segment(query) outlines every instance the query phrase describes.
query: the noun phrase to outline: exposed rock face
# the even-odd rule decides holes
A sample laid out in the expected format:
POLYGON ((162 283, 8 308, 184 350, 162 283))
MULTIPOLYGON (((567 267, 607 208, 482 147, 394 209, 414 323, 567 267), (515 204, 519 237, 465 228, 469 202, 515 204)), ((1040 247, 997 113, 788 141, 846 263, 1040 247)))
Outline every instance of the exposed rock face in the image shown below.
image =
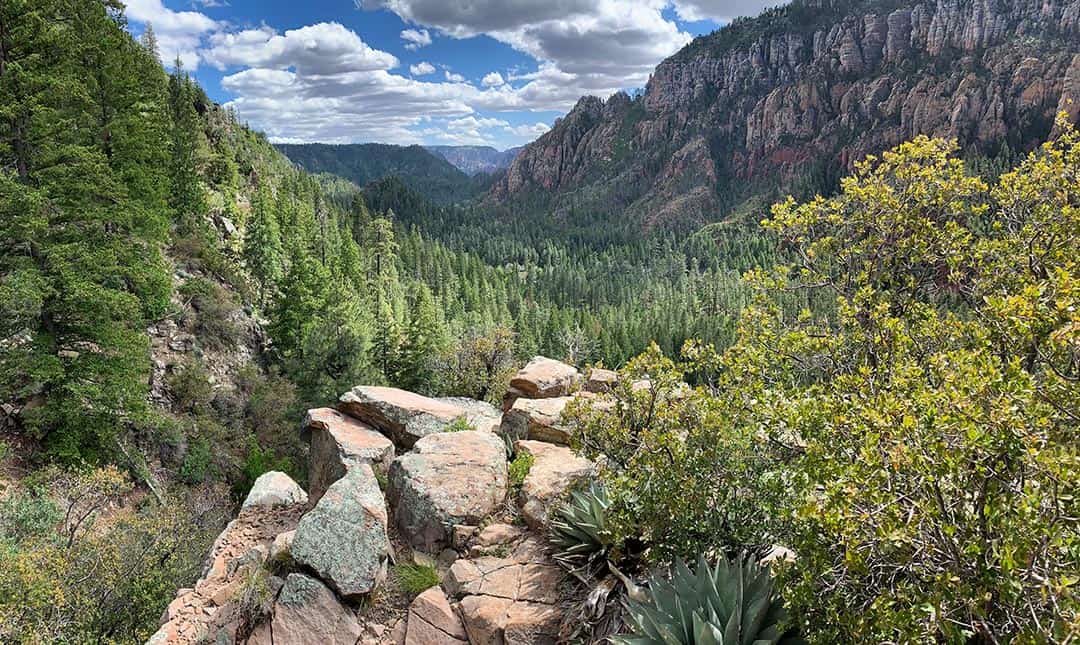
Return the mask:
POLYGON ((411 448, 418 439, 433 433, 443 432, 453 421, 466 415, 466 411, 455 405, 396 388, 373 386, 360 386, 353 389, 341 397, 338 407, 341 412, 370 424, 394 440, 395 444, 406 449, 411 448))
POLYGON ((573 397, 565 396, 545 399, 517 399, 503 417, 500 433, 512 440, 529 439, 567 445, 570 441, 569 427, 561 423, 562 413, 573 397))
POLYGON ((475 429, 480 431, 497 432, 501 423, 502 413, 499 409, 487 402, 463 397, 443 397, 435 400, 459 407, 465 411, 467 422, 475 429))
POLYGON ((510 387, 515 396, 536 399, 563 396, 569 394, 580 379, 580 374, 577 369, 563 362, 536 355, 510 380, 510 387))
POLYGON ((251 490, 242 505, 244 509, 256 507, 290 506, 296 504, 307 504, 308 496, 287 474, 277 471, 270 471, 259 476, 254 483, 251 490))
POLYGON ((993 154, 1004 141, 1014 150, 1028 150, 1049 134, 1055 113, 1064 107, 1075 118, 1080 107, 1065 100, 1076 93, 1076 54, 1080 52, 1080 8, 1076 0, 903 0, 884 4, 875 0, 796 0, 780 11, 698 38, 656 68, 642 96, 632 101, 620 93, 606 101, 586 96, 547 133, 525 148, 486 198, 491 202, 512 203, 518 199, 548 199, 557 212, 591 202, 598 210, 636 219, 645 228, 667 225, 696 226, 724 215, 717 194, 738 195, 755 181, 778 182, 783 190, 816 173, 833 176, 850 170, 854 162, 922 134, 957 138, 962 148, 993 154))
POLYGON ((418 595, 409 608, 405 645, 451 645, 468 643, 468 638, 460 618, 450 605, 446 595, 440 587, 435 586, 418 595))
POLYGON ((577 483, 590 477, 594 472, 593 464, 588 460, 577 456, 569 448, 544 442, 527 440, 516 442, 515 446, 518 451, 533 455, 534 462, 523 482, 520 493, 520 502, 523 516, 528 524, 535 529, 543 528, 546 524, 549 511, 552 505, 559 501, 567 489, 577 483))
POLYGON ((450 542, 453 526, 460 524, 476 525, 505 499, 507 488, 506 446, 498 436, 488 432, 466 431, 429 435, 417 441, 412 452, 395 458, 390 470, 388 492, 389 501, 394 506, 397 525, 406 539, 415 547, 431 552, 450 542))
POLYGON ((320 408, 307 411, 302 433, 309 441, 309 489, 312 502, 317 502, 329 486, 346 474, 347 469, 363 463, 369 463, 375 471, 387 473, 395 453, 393 444, 388 438, 364 423, 330 408, 320 408))
POLYGON ((616 371, 599 368, 594 368, 590 371, 584 387, 585 391, 598 394, 610 392, 617 382, 618 377, 616 371))
POLYGON ((342 604, 331 590, 317 579, 298 573, 293 573, 288 576, 274 606, 273 618, 257 627, 248 641, 248 645, 306 645, 310 643, 318 643, 324 645, 354 645, 363 633, 354 611, 342 604))
POLYGON ((388 523, 386 506, 371 466, 365 463, 349 469, 345 476, 330 486, 315 507, 302 517, 289 550, 293 560, 316 573, 342 596, 348 598, 358 598, 373 591, 385 578, 390 546, 386 531, 388 523))

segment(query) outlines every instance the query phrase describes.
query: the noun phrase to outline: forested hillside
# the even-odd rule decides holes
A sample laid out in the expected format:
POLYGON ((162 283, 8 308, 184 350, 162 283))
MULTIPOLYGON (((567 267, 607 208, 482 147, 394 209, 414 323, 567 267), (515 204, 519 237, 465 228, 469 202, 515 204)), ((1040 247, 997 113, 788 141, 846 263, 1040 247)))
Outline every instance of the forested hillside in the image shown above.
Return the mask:
POLYGON ((508 167, 522 147, 515 147, 501 151, 489 146, 442 145, 442 146, 425 146, 428 150, 441 156, 461 170, 471 175, 482 173, 492 174, 508 167))
POLYGON ((300 167, 312 173, 332 173, 361 186, 391 175, 398 177, 414 190, 437 203, 449 203, 466 200, 476 195, 483 185, 442 157, 420 146, 401 146, 370 143, 343 145, 311 144, 282 144, 275 146, 300 167))

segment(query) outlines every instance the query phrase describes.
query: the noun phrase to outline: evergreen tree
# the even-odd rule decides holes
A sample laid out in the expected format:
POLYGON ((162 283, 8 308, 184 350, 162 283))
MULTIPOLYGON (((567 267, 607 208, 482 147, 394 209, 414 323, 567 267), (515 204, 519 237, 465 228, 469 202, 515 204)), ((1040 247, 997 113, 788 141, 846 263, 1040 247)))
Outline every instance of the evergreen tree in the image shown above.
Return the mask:
POLYGON ((401 367, 400 386, 408 389, 426 393, 434 391, 437 386, 436 360, 448 345, 448 334, 445 321, 427 285, 423 283, 417 283, 414 298, 401 351, 401 367))
POLYGON ((252 213, 246 229, 244 244, 244 255, 248 268, 258 285, 260 304, 265 304, 267 293, 275 289, 282 276, 282 266, 284 253, 279 229, 276 218, 270 211, 272 201, 264 184, 259 188, 252 206, 252 213))
POLYGON ((372 351, 374 364, 379 369, 387 383, 396 383, 400 374, 402 334, 401 329, 394 311, 389 301, 383 300, 379 305, 375 321, 372 351))
POLYGON ((150 22, 145 23, 144 31, 140 38, 140 43, 148 53, 152 55, 153 59, 160 64, 161 60, 160 55, 160 51, 156 35, 150 22))
POLYGON ((170 173, 171 189, 169 203, 182 233, 186 235, 201 233, 204 226, 203 220, 206 210, 205 196, 201 185, 198 171, 199 121, 195 106, 195 94, 193 84, 183 68, 182 62, 178 56, 168 83, 170 112, 172 120, 170 135, 170 173))

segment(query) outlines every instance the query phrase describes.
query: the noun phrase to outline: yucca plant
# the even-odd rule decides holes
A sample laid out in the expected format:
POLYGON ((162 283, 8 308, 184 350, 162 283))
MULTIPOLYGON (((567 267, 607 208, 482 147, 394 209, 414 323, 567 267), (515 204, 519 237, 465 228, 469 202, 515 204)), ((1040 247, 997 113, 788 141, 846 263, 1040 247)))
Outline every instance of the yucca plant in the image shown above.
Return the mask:
POLYGON ((550 538, 556 549, 556 559, 572 568, 590 568, 596 564, 601 564, 611 547, 611 539, 606 529, 606 514, 611 502, 605 490, 600 484, 593 482, 588 488, 572 492, 570 498, 556 509, 550 523, 550 538))
POLYGON ((669 578, 660 574, 651 579, 645 600, 628 600, 627 608, 634 631, 632 635, 614 637, 615 642, 624 645, 792 645, 804 643, 792 630, 781 631, 788 616, 782 599, 773 592, 773 581, 768 568, 760 565, 751 557, 742 554, 730 561, 723 558, 713 567, 699 554, 696 571, 692 571, 681 560, 676 563, 669 578))

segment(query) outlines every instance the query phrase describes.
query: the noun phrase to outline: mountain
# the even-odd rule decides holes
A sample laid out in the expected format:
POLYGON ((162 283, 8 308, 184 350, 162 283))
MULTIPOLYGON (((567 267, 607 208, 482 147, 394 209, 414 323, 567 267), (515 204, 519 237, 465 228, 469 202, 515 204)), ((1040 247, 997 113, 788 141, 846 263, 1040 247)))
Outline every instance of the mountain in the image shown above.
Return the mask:
POLYGON ((508 168, 516 156, 524 148, 520 146, 501 151, 489 146, 444 146, 426 146, 428 150, 440 156, 465 173, 472 175, 479 173, 486 173, 490 174, 502 169, 508 168))
POLYGON ((405 146, 369 143, 341 145, 315 144, 282 144, 275 146, 297 165, 312 173, 331 173, 361 186, 391 175, 399 175, 405 184, 436 203, 450 203, 464 200, 476 196, 482 186, 445 159, 417 145, 405 146))
POLYGON ((488 204, 535 205, 560 213, 604 210, 641 227, 694 227, 720 218, 749 195, 777 196, 790 190, 800 195, 835 191, 838 177, 851 170, 855 162, 922 134, 956 138, 966 156, 1008 157, 1018 150, 1028 150, 1050 134, 1055 113, 1065 109, 1075 119, 1080 108, 1080 2, 1064 0, 946 0, 917 2, 894 0, 797 0, 791 4, 733 24, 693 42, 658 65, 642 95, 632 98, 620 92, 606 100, 585 96, 548 132, 524 149, 486 196, 488 204))

